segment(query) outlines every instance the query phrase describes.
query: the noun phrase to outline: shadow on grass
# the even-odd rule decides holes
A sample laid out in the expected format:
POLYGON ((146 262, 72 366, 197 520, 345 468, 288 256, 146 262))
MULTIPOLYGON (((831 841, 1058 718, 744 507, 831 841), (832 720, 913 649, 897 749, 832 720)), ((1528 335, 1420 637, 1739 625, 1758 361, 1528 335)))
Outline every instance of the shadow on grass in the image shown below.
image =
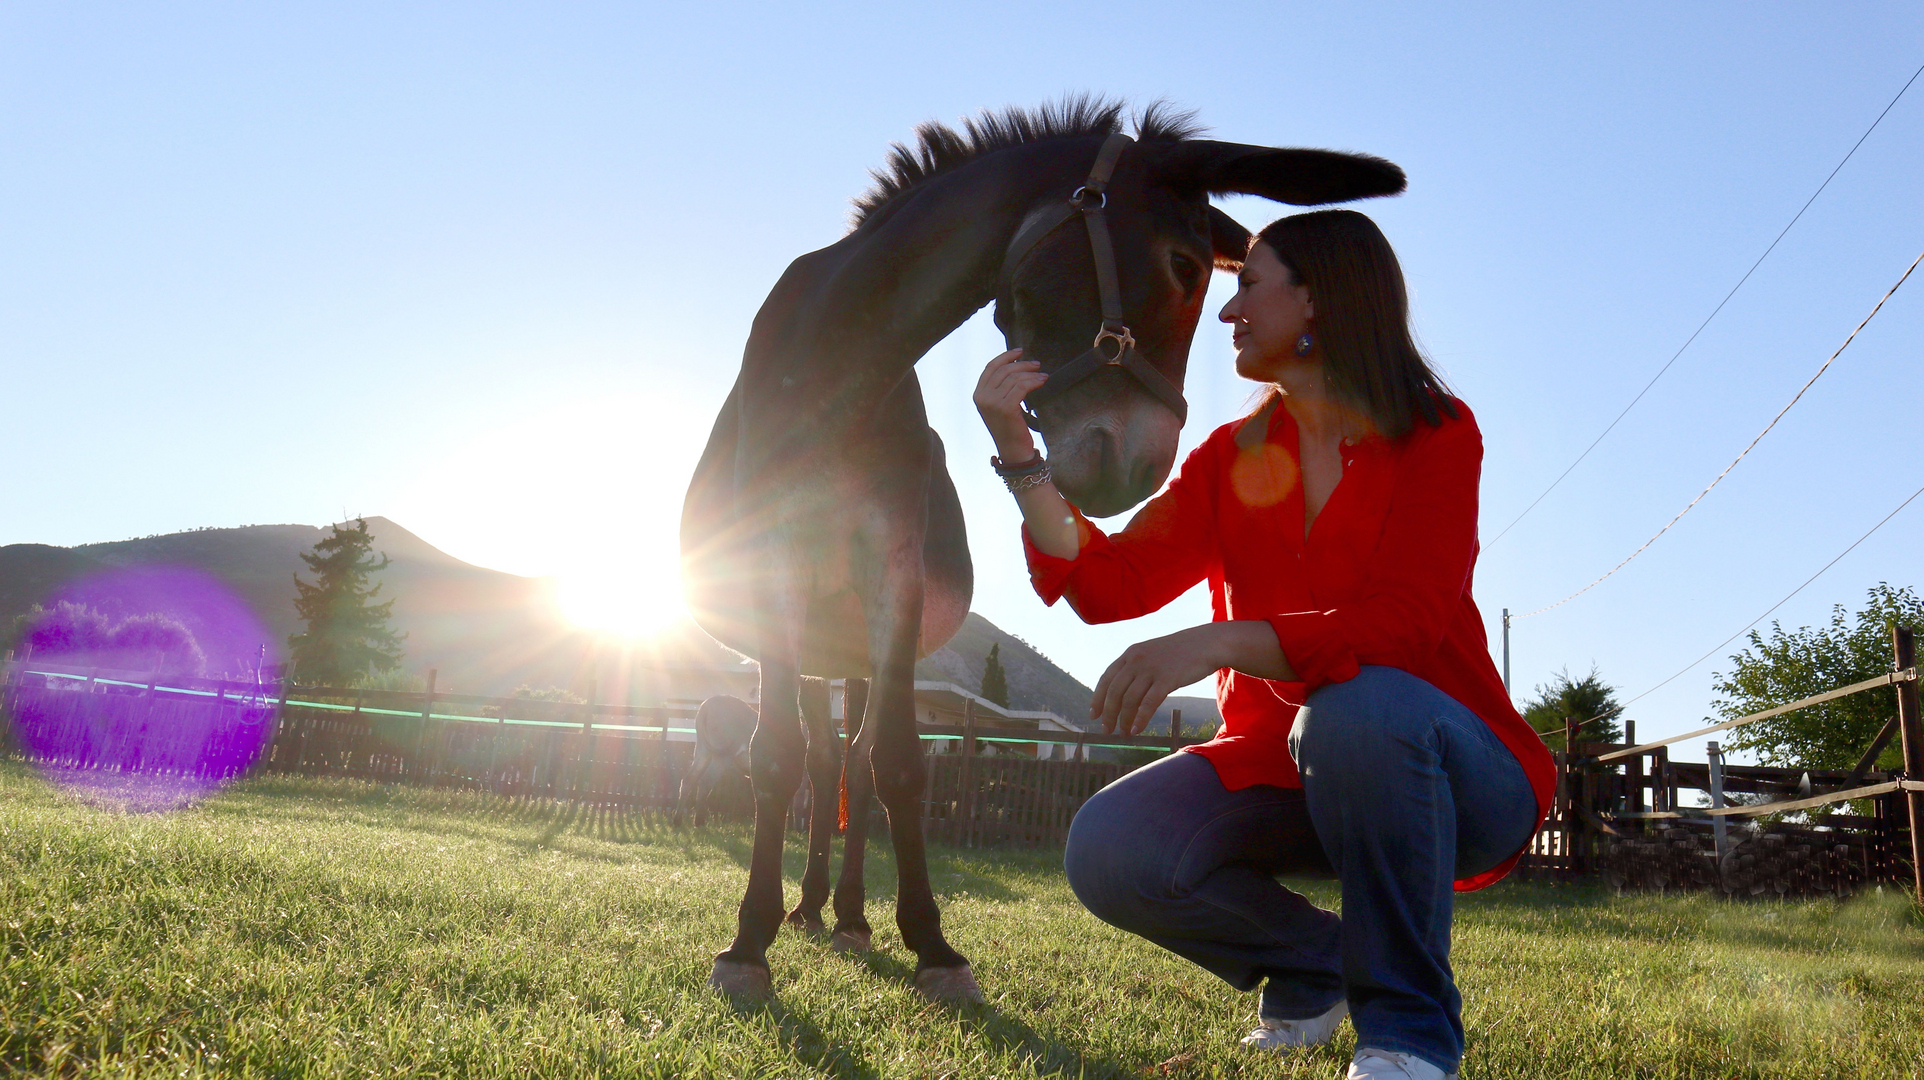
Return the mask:
POLYGON ((1924 960, 1924 913, 1906 891, 1886 883, 1883 888, 1869 887, 1848 898, 1725 897, 1712 892, 1623 893, 1591 883, 1507 881, 1484 891, 1458 899, 1457 920, 1524 933, 1560 932, 1600 938, 1664 939, 1819 956, 1838 948, 1870 948, 1883 955, 1924 960))
MULTIPOLYGON (((1140 1070, 1105 1055, 1091 1056, 1085 1051, 1039 1033, 1029 1025, 997 1009, 993 1004, 971 1005, 948 1005, 929 1001, 918 1015, 930 1024, 957 1023, 999 1053, 1018 1058, 1039 1075, 1060 1074, 1081 1077, 1136 1077, 1140 1070)), ((864 952, 844 952, 832 954, 844 962, 864 968, 872 975, 913 988, 914 966, 891 954, 877 949, 864 952)))
POLYGON ((777 997, 764 1002, 752 1002, 731 998, 730 1007, 737 1015, 745 1018, 765 1014, 775 1023, 781 1044, 797 1059, 813 1069, 838 1077, 847 1077, 853 1080, 877 1080, 882 1074, 852 1046, 833 1045, 821 1027, 806 1015, 791 1008, 777 997))
MULTIPOLYGON (((752 851, 752 817, 714 819, 702 828, 674 829, 662 811, 631 809, 539 797, 506 795, 470 788, 420 788, 371 780, 276 775, 254 776, 232 790, 219 802, 245 803, 250 813, 289 820, 328 821, 345 808, 377 813, 420 815, 421 820, 381 820, 381 826, 457 835, 540 850, 571 834, 620 846, 639 845, 679 847, 691 855, 703 848, 717 852, 746 872, 752 851), (535 836, 523 840, 503 830, 531 830, 535 836)), ((1004 882, 1012 865, 1031 873, 1058 874, 1059 854, 1050 850, 1016 851, 966 849, 931 843, 928 847, 938 893, 962 891, 979 898, 1007 901, 1023 897, 1004 882)), ((888 890, 874 890, 877 897, 892 897, 893 861, 885 820, 878 816, 868 841, 869 861, 891 884, 888 890)), ((806 835, 792 830, 786 834, 784 871, 798 877, 806 862, 806 835)), ((841 843, 838 836, 835 860, 839 868, 841 843)))

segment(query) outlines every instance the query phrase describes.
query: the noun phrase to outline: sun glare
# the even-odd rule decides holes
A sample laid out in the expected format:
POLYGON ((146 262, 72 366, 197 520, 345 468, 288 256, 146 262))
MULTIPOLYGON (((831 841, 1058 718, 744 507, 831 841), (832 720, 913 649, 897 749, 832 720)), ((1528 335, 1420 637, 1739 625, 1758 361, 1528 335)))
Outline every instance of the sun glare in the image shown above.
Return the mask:
POLYGON ((673 574, 644 576, 616 569, 590 568, 560 575, 557 580, 557 599, 564 617, 579 627, 635 637, 646 636, 668 627, 681 618, 685 611, 678 582, 673 574))
POLYGON ((422 476, 407 505, 405 522, 445 541, 450 554, 493 569, 552 580, 560 615, 579 627, 628 636, 648 636, 685 616, 679 576, 678 522, 684 491, 705 438, 711 409, 657 389, 645 393, 602 390, 575 393, 548 408, 508 410, 493 423, 476 424, 488 432, 450 446, 422 476))

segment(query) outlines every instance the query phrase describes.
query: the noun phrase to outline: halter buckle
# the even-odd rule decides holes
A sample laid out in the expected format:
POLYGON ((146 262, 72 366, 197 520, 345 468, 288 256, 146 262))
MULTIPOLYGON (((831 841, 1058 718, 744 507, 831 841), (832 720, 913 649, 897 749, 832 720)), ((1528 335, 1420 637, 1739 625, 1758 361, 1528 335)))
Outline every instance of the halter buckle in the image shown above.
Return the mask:
POLYGON ((1104 326, 1097 334, 1091 346, 1092 350, 1102 352, 1105 340, 1116 343, 1116 350, 1113 356, 1104 353, 1104 364, 1118 366, 1122 364, 1124 356, 1135 348, 1136 343, 1129 328, 1125 326, 1116 331, 1104 326))
MULTIPOLYGON (((1084 203, 1090 193, 1088 186, 1084 185, 1078 187, 1071 195, 1069 201, 1071 206, 1080 209, 1086 209, 1084 203)), ((1097 209, 1106 209, 1106 190, 1098 190, 1093 193, 1098 201, 1096 205, 1097 209)))

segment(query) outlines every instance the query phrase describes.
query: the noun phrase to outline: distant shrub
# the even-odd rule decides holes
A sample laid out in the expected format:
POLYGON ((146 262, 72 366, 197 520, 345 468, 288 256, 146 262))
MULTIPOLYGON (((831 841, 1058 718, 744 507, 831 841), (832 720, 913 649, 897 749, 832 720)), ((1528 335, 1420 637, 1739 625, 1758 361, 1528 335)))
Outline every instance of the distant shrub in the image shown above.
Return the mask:
POLYGON ((426 682, 423 676, 405 671, 397 667, 382 671, 373 671, 354 678, 348 684, 348 688, 418 693, 426 691, 426 682))
POLYGON ((49 609, 38 606, 20 618, 21 627, 15 638, 37 658, 54 663, 129 671, 155 671, 169 675, 199 676, 205 671, 206 657, 191 631, 178 620, 159 614, 140 614, 116 621, 91 607, 63 600, 49 609))
POLYGON ((516 699, 573 704, 586 704, 586 699, 565 689, 551 685, 539 687, 524 684, 515 688, 508 696, 516 699))

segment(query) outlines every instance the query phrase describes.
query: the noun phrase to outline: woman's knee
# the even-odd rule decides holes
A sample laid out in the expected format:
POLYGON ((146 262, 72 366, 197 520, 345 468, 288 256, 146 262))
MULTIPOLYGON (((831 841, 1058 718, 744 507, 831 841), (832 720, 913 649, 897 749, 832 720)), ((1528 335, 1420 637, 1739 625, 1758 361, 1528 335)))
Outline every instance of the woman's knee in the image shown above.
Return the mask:
POLYGON ((1168 766, 1159 763, 1107 787, 1086 801, 1072 820, 1064 851, 1064 871, 1074 894, 1095 916, 1125 928, 1134 923, 1166 888, 1174 873, 1168 832, 1157 819, 1165 777, 1145 775, 1168 766))
POLYGON ((1135 881, 1134 862, 1130 857, 1131 813, 1111 789, 1105 789, 1086 801, 1073 818, 1064 848, 1064 871, 1072 891, 1086 908, 1106 921, 1114 921, 1131 903, 1140 883, 1135 881))
POLYGON ((1398 750, 1434 741, 1435 700, 1442 693, 1426 681, 1397 668, 1366 666, 1352 680, 1326 685, 1311 694, 1296 720, 1289 744, 1303 775, 1344 776, 1363 779, 1380 774, 1380 765, 1398 750))

